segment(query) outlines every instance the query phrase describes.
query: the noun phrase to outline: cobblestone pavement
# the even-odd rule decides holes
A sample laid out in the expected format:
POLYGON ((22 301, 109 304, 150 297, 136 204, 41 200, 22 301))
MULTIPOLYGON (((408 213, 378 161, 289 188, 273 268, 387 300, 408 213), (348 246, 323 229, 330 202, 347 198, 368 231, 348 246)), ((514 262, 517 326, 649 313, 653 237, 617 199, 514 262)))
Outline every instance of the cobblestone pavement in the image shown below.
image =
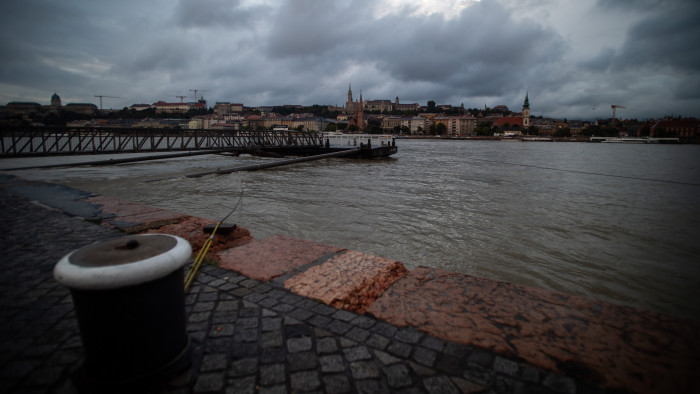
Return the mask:
MULTIPOLYGON (((204 266, 186 297, 187 330, 193 345, 192 367, 155 391, 159 393, 254 393, 314 392, 337 393, 355 392, 454 393, 486 392, 509 393, 578 393, 603 392, 602 389, 483 350, 440 340, 413 329, 394 326, 368 316, 337 309, 290 292, 279 287, 212 266, 204 266)), ((120 236, 120 233, 12 195, 0 186, 0 225, 2 253, 0 283, 0 393, 76 393, 71 378, 82 364, 83 351, 69 290, 53 280, 52 271, 57 261, 68 252, 98 240, 120 236)))

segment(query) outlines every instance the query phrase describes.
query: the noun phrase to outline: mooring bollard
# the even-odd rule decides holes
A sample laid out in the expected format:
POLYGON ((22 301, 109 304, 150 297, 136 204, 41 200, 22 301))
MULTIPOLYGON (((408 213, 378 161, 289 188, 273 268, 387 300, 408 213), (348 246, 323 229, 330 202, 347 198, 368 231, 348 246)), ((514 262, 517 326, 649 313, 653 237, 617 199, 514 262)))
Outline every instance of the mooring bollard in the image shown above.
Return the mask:
POLYGON ((85 354, 84 365, 73 380, 79 390, 85 392, 117 391, 130 392, 160 384, 191 364, 191 351, 185 325, 183 273, 182 268, 191 256, 192 250, 190 244, 180 237, 158 234, 123 237, 94 243, 70 253, 60 260, 54 270, 54 279, 70 288, 85 354))

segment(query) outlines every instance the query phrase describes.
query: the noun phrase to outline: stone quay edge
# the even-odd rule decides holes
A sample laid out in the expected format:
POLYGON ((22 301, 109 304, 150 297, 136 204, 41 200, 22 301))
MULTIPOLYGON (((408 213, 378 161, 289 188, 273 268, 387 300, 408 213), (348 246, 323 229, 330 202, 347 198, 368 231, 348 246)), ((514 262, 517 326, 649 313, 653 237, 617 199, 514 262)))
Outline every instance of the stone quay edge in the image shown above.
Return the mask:
MULTIPOLYGON (((409 336, 429 335, 443 341, 476 349, 470 357, 478 365, 479 349, 517 361, 495 363, 492 356, 485 356, 495 368, 521 377, 528 365, 559 374, 602 390, 660 393, 665 392, 697 392, 700 367, 700 323, 662 314, 561 293, 424 267, 408 271, 400 262, 338 247, 281 235, 257 240, 245 229, 238 226, 232 234, 216 234, 214 245, 206 257, 222 268, 275 288, 284 288, 299 296, 319 301, 334 308, 368 316, 393 325, 418 330, 404 332, 409 336)), ((196 252, 209 236, 200 230, 215 221, 103 196, 96 196, 77 191, 74 202, 97 208, 99 225, 128 233, 165 233, 177 235, 189 240, 196 252)), ((3 188, 29 198, 16 182, 3 179, 3 188)), ((569 383, 544 385, 560 392, 576 392, 569 383)), ((451 359, 447 357, 439 359, 449 368, 451 359)), ((39 201, 51 207, 52 201, 39 201)), ((358 376, 368 371, 357 369, 358 376)), ((62 207, 63 212, 77 216, 62 207)))

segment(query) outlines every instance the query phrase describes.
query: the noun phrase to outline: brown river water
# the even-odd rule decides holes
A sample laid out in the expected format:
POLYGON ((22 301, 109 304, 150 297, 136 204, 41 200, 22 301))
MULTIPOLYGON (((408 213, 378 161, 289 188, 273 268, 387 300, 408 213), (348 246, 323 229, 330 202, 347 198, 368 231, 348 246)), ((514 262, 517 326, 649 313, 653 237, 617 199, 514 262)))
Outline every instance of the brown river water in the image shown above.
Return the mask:
MULTIPOLYGON (((184 174, 259 163, 278 159, 243 156, 212 155, 125 164, 116 166, 12 171, 15 176, 48 181, 197 216, 220 219, 235 206, 243 188, 242 202, 229 220, 249 229, 256 238, 284 234, 356 250, 401 261, 410 269, 421 265, 554 290, 700 320, 700 145, 662 145, 475 141, 432 141, 396 140, 399 152, 390 158, 374 160, 329 159, 252 172, 187 179, 184 174)), ((0 168, 101 159, 105 156, 0 159, 0 168)))

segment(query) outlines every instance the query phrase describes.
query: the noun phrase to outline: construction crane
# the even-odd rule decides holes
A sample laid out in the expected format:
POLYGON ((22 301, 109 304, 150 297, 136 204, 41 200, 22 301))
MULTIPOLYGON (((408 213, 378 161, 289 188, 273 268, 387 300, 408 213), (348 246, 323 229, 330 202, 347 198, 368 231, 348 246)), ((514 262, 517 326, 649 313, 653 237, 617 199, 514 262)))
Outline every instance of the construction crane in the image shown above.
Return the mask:
POLYGON ((179 98, 180 98, 181 101, 179 102, 183 103, 184 98, 188 97, 186 96, 173 96, 179 98))
POLYGON ((95 95, 95 97, 99 97, 100 101, 100 110, 102 110, 102 98, 124 98, 122 97, 113 96, 101 95, 95 95))
POLYGON ((197 92, 204 92, 209 90, 194 89, 190 89, 189 91, 194 92, 194 102, 197 102, 197 92))
POLYGON ((626 108, 625 106, 615 105, 611 105, 612 111, 612 125, 613 129, 615 127, 616 113, 616 109, 619 108, 626 108))

